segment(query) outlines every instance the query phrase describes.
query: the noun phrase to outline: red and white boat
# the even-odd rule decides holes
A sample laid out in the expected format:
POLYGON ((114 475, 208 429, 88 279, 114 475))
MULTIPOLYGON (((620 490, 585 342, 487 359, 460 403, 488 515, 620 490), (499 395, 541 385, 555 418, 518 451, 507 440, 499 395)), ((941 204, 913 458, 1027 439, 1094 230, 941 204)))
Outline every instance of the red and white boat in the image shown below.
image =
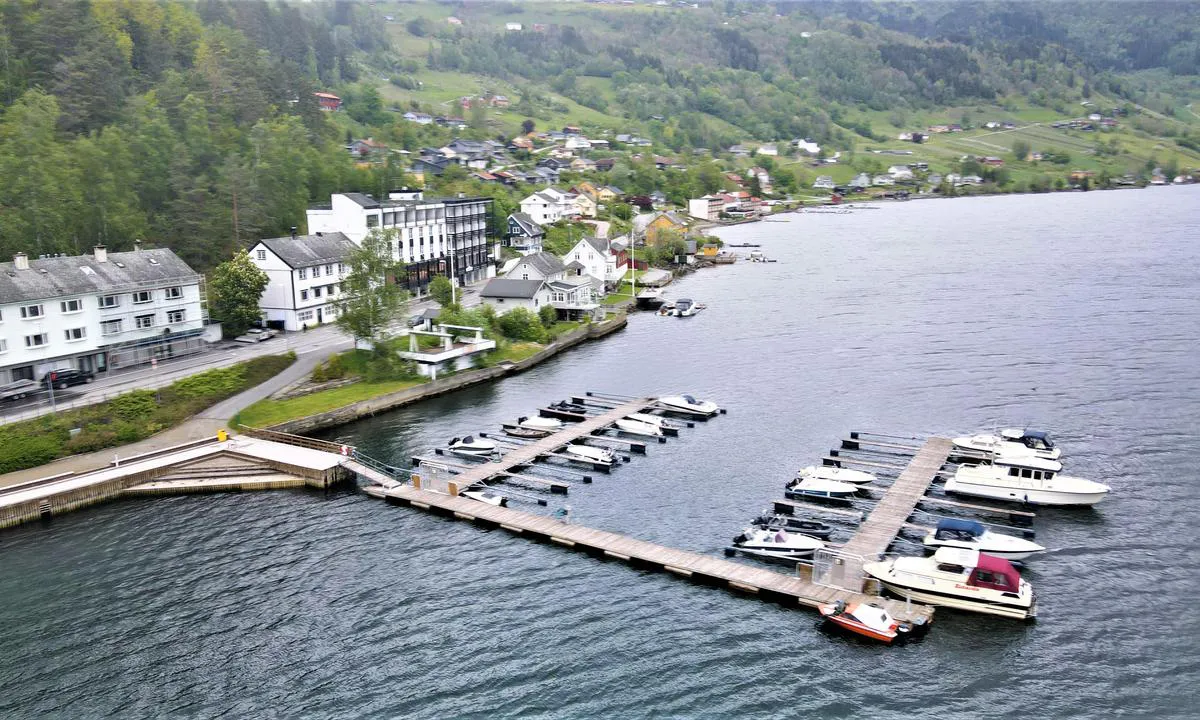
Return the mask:
POLYGON ((863 636, 889 644, 902 634, 909 633, 914 629, 912 623, 896 621, 884 608, 868 603, 839 600, 834 603, 822 604, 818 606, 819 612, 825 620, 847 630, 863 636))

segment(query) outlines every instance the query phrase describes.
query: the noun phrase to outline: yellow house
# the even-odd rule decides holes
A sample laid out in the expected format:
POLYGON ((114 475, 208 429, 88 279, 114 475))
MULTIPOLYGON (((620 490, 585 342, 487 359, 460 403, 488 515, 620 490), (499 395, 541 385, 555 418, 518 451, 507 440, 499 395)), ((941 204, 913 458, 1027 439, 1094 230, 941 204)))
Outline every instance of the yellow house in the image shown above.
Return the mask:
POLYGON ((714 243, 705 243, 700 249, 700 257, 717 257, 720 247, 714 243))
POLYGON ((587 181, 583 181, 575 186, 575 190, 580 194, 585 195, 592 200, 596 202, 603 202, 599 199, 597 189, 594 185, 587 181))
POLYGON ((672 212, 660 212, 652 215, 641 215, 635 216, 633 223, 634 232, 643 236, 646 242, 653 244, 659 241, 659 236, 664 233, 673 232, 681 236, 686 232, 687 226, 684 221, 672 212))
POLYGON ((604 186, 597 189, 596 190, 595 200, 600 203, 610 203, 618 200, 618 195, 614 190, 607 186, 604 186))

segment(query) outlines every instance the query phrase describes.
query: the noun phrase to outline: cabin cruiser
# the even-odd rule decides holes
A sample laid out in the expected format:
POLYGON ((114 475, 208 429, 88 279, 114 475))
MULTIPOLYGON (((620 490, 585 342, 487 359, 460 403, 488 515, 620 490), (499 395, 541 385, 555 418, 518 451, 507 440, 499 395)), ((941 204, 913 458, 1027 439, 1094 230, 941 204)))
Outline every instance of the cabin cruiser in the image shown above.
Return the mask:
POLYGON ((720 408, 714 403, 710 401, 702 401, 689 394, 674 396, 664 396, 658 398, 658 403, 666 410, 711 416, 720 412, 720 408))
POLYGON ((653 437, 658 437, 664 434, 660 426, 627 417, 616 420, 615 425, 618 430, 625 433, 653 437))
POLYGON ((976 521, 952 518, 944 518, 939 521, 935 530, 927 534, 923 540, 924 545, 931 548, 950 547, 974 550, 1012 561, 1024 560, 1034 554, 1044 552, 1045 548, 1038 544, 1022 538, 989 531, 980 523, 976 521))
POLYGON ((765 513, 751 521, 751 525, 764 529, 777 530, 781 529, 799 533, 825 541, 828 540, 833 530, 831 526, 823 522, 815 520, 798 518, 793 516, 780 514, 765 513))
POLYGON ((866 574, 877 579, 890 591, 902 597, 929 604, 1020 619, 1033 618, 1036 614, 1036 599, 1032 586, 1022 578, 1009 561, 968 549, 941 547, 930 557, 901 557, 864 564, 863 569, 866 574))
POLYGON ((813 537, 780 529, 766 529, 749 527, 733 539, 734 547, 744 554, 773 559, 793 560, 811 556, 815 551, 824 547, 824 543, 813 537))
POLYGON ((952 442, 955 448, 1000 456, 1023 456, 1030 455, 1050 460, 1058 460, 1061 455, 1061 449, 1057 447, 1047 432, 1035 430, 1006 428, 995 434, 981 434, 954 438, 952 442))
POLYGON ((785 494, 789 497, 799 497, 833 499, 847 499, 855 495, 858 489, 856 485, 838 481, 824 479, 817 477, 797 477, 786 486, 785 494))
POLYGON ((463 438, 453 438, 448 445, 449 452, 462 457, 481 459, 491 459, 499 455, 496 444, 492 441, 471 436, 467 436, 463 438))
POLYGON ((843 468, 824 466, 809 466, 800 471, 797 476, 798 479, 813 478, 823 480, 827 480, 856 485, 866 485, 875 481, 876 477, 871 473, 843 468))
POLYGON ((822 617, 830 623, 857 634, 889 644, 902 634, 910 633, 915 627, 910 623, 897 621, 882 607, 869 602, 839 600, 833 603, 819 604, 818 609, 822 617))
POLYGON ((610 450, 602 448, 578 444, 566 444, 562 450, 563 454, 570 456, 574 460, 601 465, 611 466, 616 463, 617 459, 616 455, 610 450))
POLYGON ((1093 505, 1103 500, 1110 491, 1109 486, 1085 479, 1065 476, 1055 471, 1018 466, 988 465, 968 465, 960 466, 953 477, 945 483, 944 491, 964 495, 1038 505, 1093 505))
POLYGON ((484 503, 500 507, 507 507, 508 498, 486 489, 469 489, 460 491, 459 495, 484 503))

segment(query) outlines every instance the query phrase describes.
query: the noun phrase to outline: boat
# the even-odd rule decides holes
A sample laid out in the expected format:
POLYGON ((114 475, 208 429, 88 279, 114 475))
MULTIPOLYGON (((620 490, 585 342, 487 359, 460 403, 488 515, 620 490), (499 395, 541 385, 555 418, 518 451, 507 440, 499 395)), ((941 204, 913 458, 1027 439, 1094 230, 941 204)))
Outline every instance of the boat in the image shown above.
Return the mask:
POLYGON ((547 435, 562 429, 564 425, 562 421, 555 418, 533 417, 522 417, 518 419, 518 426, 525 429, 531 430, 542 431, 547 435))
POLYGON ((639 435, 651 437, 661 437, 664 433, 660 426, 634 419, 628 418, 618 419, 615 423, 616 428, 622 432, 634 435, 639 435))
POLYGON ((1089 480, 1062 475, 1055 471, 1016 466, 966 464, 959 467, 954 476, 945 483, 944 490, 950 493, 1036 505, 1051 505, 1064 506, 1093 505, 1103 500, 1111 490, 1109 486, 1089 480))
POLYGON ((553 431, 537 429, 527 428, 519 426, 504 426, 504 432, 509 436, 526 439, 537 439, 545 437, 553 431))
POLYGON ((664 300, 662 296, 662 290, 658 288, 647 288, 638 293, 635 299, 635 304, 638 309, 645 309, 656 310, 664 304, 664 300))
POLYGON ((633 413, 626 416, 626 419, 636 421, 655 426, 660 428, 671 427, 669 421, 662 416, 645 413, 633 413))
POLYGON ((838 481, 824 479, 816 477, 799 477, 787 484, 785 494, 789 497, 797 497, 835 499, 846 499, 854 496, 858 489, 856 485, 838 481))
POLYGON ((757 527, 775 530, 782 529, 814 537, 824 541, 828 540, 833 530, 828 524, 816 520, 804 519, 782 514, 765 513, 752 520, 751 524, 757 527))
POLYGON ((855 485, 866 485, 874 482, 876 478, 873 474, 861 471, 827 466, 809 466, 799 471, 796 479, 812 478, 833 481, 855 485))
POLYGON ((781 529, 766 529, 755 527, 749 527, 733 539, 734 547, 743 554, 773 559, 795 560, 811 556, 815 551, 823 548, 825 543, 815 538, 799 533, 791 532, 781 529))
POLYGON ((491 459, 499 454, 496 444, 492 441, 478 438, 470 435, 462 438, 455 437, 448 443, 448 448, 451 453, 463 457, 485 459, 491 459))
POLYGON ((1030 455, 1050 460, 1058 460, 1061 456, 1061 448, 1057 447, 1048 432, 1035 430, 1007 428, 996 434, 980 434, 954 438, 952 442, 955 448, 998 456, 1005 455, 1015 456, 1030 455))
POLYGON ((690 317, 696 314, 697 311, 693 302, 691 299, 683 298, 675 300, 675 308, 673 316, 678 317, 690 317))
POLYGON ((485 489, 470 489, 459 492, 461 496, 499 507, 507 507, 508 502, 508 498, 504 496, 485 489))
POLYGON ((611 466, 617 463, 617 456, 610 450, 602 448, 578 444, 566 444, 562 450, 563 454, 571 456, 572 459, 593 464, 611 466))
POLYGON ((878 580, 888 590, 902 597, 918 602, 976 612, 1020 619, 1036 617, 1036 598, 1032 586, 1022 578, 1009 561, 968 549, 941 547, 931 557, 900 557, 864 564, 862 571, 878 580))
POLYGON ((758 250, 754 250, 749 253, 748 260, 751 262, 767 262, 764 252, 758 250))
POLYGON ((674 302, 663 302, 660 306, 657 312, 658 315, 663 316, 673 316, 675 313, 676 307, 674 302))
POLYGON ((714 402, 698 400, 692 395, 684 394, 675 396, 663 396, 658 398, 658 404, 668 411, 675 411, 710 416, 720 413, 720 409, 714 402))
POLYGON ((1057 473, 1062 470, 1062 463, 1057 460, 1042 458, 1032 455, 999 455, 991 458, 977 461, 970 464, 989 464, 1004 468, 1016 468, 1045 471, 1057 473))
POLYGON ((587 406, 580 403, 576 403, 565 401, 560 401, 549 406, 550 409, 562 412, 572 413, 582 415, 586 414, 588 410, 587 406))
POLYGON ((883 607, 867 602, 848 602, 839 599, 837 602, 817 605, 821 615, 827 622, 859 635, 890 644, 903 634, 911 633, 915 627, 912 623, 896 621, 883 607))
POLYGON ((1025 560, 1032 555, 1046 551, 1043 546, 1025 539, 988 530, 978 521, 953 518, 942 518, 932 532, 927 533, 923 540, 924 546, 932 548, 948 547, 974 550, 1011 561, 1025 560))

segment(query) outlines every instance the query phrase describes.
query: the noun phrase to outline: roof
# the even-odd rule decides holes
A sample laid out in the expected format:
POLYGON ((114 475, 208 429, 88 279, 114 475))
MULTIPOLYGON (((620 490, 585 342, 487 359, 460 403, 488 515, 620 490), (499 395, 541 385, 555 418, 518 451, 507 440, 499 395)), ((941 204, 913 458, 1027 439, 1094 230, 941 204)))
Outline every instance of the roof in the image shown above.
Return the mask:
POLYGON ((585 270, 587 267, 578 261, 573 261, 565 266, 567 270, 585 270))
POLYGON ((110 292, 115 290, 153 283, 182 282, 194 282, 199 275, 169 249, 152 249, 128 252, 108 253, 106 262, 98 262, 93 255, 63 257, 29 258, 29 270, 17 270, 13 262, 0 263, 0 304, 14 303, 58 297, 110 292))
POLYGON ((596 250, 603 255, 607 254, 609 250, 609 245, 607 240, 601 238, 588 236, 583 239, 596 250))
MULTIPOLYGON (((1006 559, 979 552, 976 567, 978 571, 989 572, 996 576, 1005 578, 1007 589, 1015 593, 1020 586, 1020 575, 1010 562, 1006 559)), ((974 572, 968 584, 986 587, 995 587, 995 583, 977 582, 974 572)))
POLYGON ((524 263, 528 263, 534 267, 546 277, 563 272, 565 270, 565 266, 562 260, 551 253, 542 251, 544 252, 533 253, 522 258, 517 267, 524 263))
POLYGON ((352 192, 350 193, 343 193, 341 194, 365 208, 377 208, 380 206, 378 201, 377 201, 369 195, 362 193, 352 192))
POLYGON ((294 269, 344 260, 356 245, 341 232, 333 232, 293 237, 289 236, 259 240, 264 245, 290 267, 294 269))
POLYGON ((528 235, 543 235, 545 231, 542 227, 531 218, 528 214, 521 212, 515 212, 510 214, 509 219, 515 221, 528 235))
POLYGON ((543 280, 524 280, 508 278, 495 278, 490 280, 480 293, 481 297, 508 298, 514 298, 529 299, 534 297, 543 285, 543 280))

